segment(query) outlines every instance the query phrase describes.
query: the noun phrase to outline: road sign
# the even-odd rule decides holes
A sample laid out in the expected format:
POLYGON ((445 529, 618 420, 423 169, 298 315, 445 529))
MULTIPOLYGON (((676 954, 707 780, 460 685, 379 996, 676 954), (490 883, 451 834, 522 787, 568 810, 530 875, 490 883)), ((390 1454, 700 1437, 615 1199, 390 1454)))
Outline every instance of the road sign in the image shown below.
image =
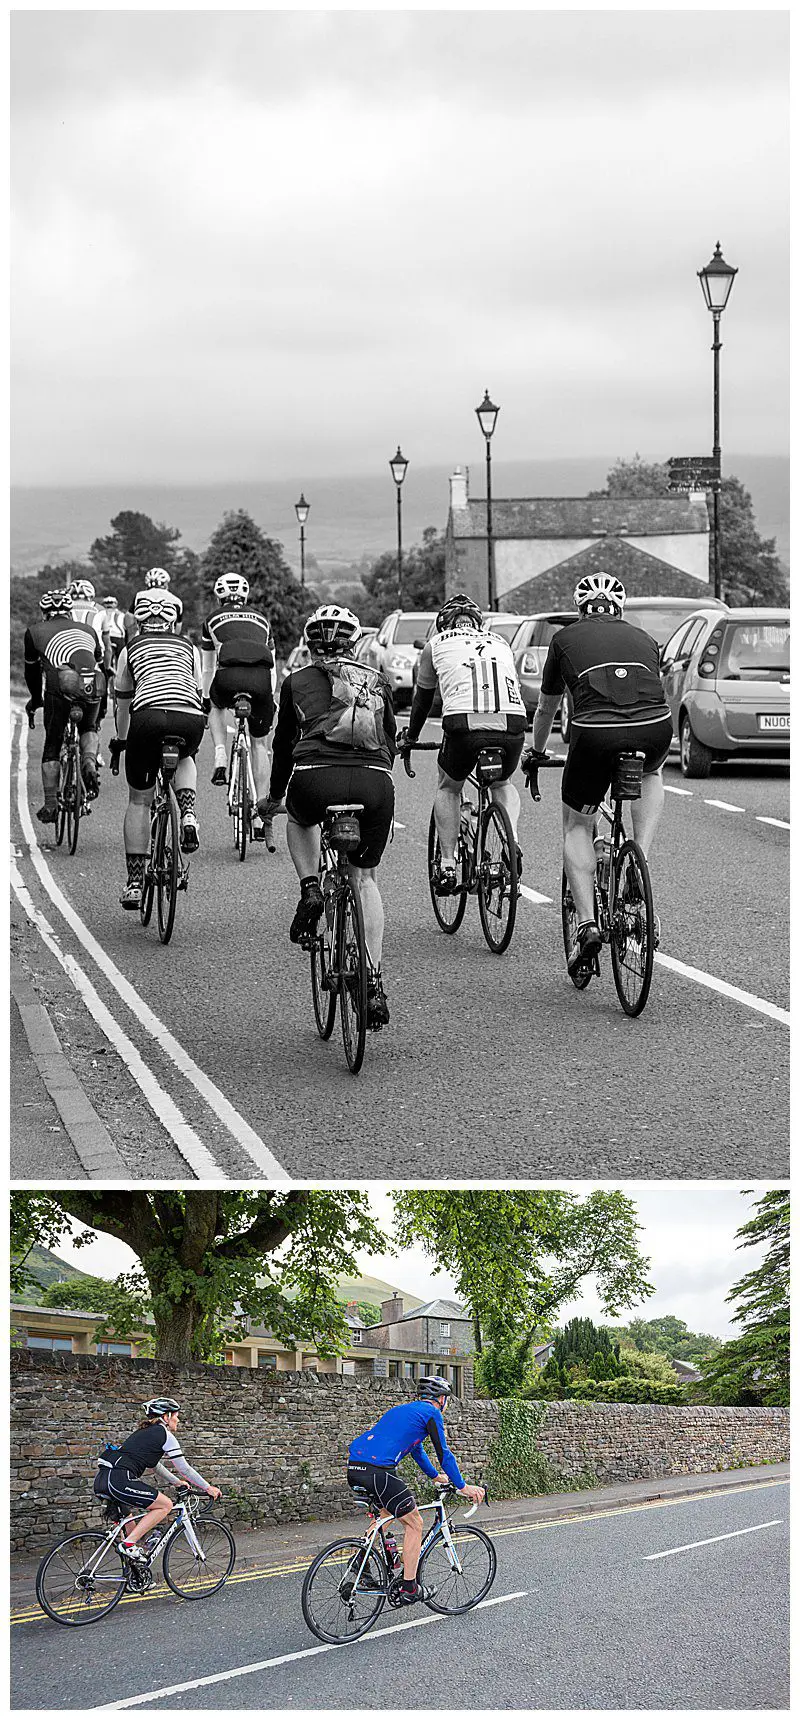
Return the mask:
POLYGON ((698 456, 672 457, 667 462, 670 469, 670 473, 676 477, 682 472, 701 474, 709 478, 718 477, 720 473, 720 457, 712 455, 700 455, 698 456))

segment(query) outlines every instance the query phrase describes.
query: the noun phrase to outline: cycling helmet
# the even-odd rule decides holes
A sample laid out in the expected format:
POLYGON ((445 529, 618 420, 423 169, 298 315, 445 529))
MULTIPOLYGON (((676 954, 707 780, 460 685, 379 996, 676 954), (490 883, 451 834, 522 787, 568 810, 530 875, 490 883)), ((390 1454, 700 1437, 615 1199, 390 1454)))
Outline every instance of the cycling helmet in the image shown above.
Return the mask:
POLYGON ((47 590, 39 599, 39 608, 44 615, 71 611, 72 599, 70 591, 65 588, 47 590))
POLYGON ((214 586, 214 595, 221 601, 225 600, 242 603, 247 601, 249 594, 249 583, 243 576, 233 573, 227 573, 218 578, 214 586))
POLYGON ((314 612, 305 625, 303 638, 312 654, 344 653, 361 638, 362 629, 358 617, 348 609, 334 604, 327 604, 321 606, 314 612))
POLYGON ((420 1398, 433 1400, 442 1396, 449 1397, 452 1389, 450 1383, 441 1376, 421 1376, 417 1383, 417 1394, 420 1398))
POLYGON ((436 617, 436 631, 441 632, 460 625, 472 629, 483 629, 483 612, 475 600, 463 593, 458 593, 446 600, 436 617))
POLYGON ((180 1412, 180 1404, 171 1398, 161 1397, 149 1401, 142 1406, 145 1415, 159 1417, 180 1412))
POLYGON ((145 588, 162 587, 168 587, 170 584, 170 574, 164 569, 160 567, 152 567, 145 575, 145 588))
POLYGON ((176 623, 180 614, 179 600, 170 591, 156 591, 142 590, 136 594, 133 607, 134 618, 140 627, 153 625, 164 631, 176 623))
POLYGON ((104 607, 109 608, 113 608, 118 606, 118 601, 116 596, 110 594, 103 597, 101 601, 104 607))
POLYGON ((626 597, 625 589, 620 580, 614 576, 601 571, 596 574, 587 574, 579 580, 574 591, 573 600, 579 612, 593 614, 610 612, 622 616, 626 597))
POLYGON ((69 590, 72 601, 79 601, 90 602, 95 600, 95 587, 90 581, 83 579, 71 581, 69 590))

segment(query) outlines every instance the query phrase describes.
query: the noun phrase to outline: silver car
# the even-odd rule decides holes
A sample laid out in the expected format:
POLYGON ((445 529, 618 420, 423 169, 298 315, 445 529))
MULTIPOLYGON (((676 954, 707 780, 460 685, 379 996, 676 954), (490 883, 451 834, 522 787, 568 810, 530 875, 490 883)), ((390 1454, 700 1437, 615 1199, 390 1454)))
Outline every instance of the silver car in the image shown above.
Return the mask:
POLYGON ((787 759, 789 753, 790 619, 788 608, 702 608, 675 630, 661 652, 662 679, 679 745, 681 770, 686 777, 707 777, 713 762, 730 758, 768 756, 787 759))
POLYGON ((394 610, 381 624, 376 633, 364 649, 361 660, 384 672, 390 684, 395 706, 412 703, 412 669, 431 621, 435 619, 435 612, 404 611, 394 610))

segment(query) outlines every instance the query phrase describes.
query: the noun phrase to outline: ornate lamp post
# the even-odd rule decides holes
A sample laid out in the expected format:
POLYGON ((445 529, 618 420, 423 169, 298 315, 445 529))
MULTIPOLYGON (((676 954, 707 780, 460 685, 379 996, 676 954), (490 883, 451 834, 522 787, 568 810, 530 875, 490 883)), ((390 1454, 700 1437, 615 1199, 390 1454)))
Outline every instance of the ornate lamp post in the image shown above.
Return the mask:
POLYGON ((401 491, 409 461, 404 458, 398 443, 397 451, 394 457, 389 462, 392 475, 396 485, 397 501, 397 576, 398 606, 402 611, 403 605, 402 574, 402 526, 401 491))
POLYGON ((301 491, 301 497, 295 505, 295 510, 300 528, 301 577, 301 588, 304 588, 305 580, 304 528, 310 510, 310 506, 301 491))
POLYGON ((716 470, 713 486, 714 578, 714 593, 718 599, 721 595, 719 496, 721 473, 720 419, 719 382, 720 320, 728 301, 737 269, 727 264, 722 256, 720 245, 718 241, 714 255, 704 269, 698 272, 706 304, 712 315, 714 336, 712 348, 714 356, 714 435, 713 454, 716 470))
POLYGON ((492 531, 491 455, 490 444, 500 408, 492 403, 486 389, 483 402, 475 409, 486 444, 487 537, 488 575, 488 607, 495 612, 498 608, 494 572, 494 549, 492 531))

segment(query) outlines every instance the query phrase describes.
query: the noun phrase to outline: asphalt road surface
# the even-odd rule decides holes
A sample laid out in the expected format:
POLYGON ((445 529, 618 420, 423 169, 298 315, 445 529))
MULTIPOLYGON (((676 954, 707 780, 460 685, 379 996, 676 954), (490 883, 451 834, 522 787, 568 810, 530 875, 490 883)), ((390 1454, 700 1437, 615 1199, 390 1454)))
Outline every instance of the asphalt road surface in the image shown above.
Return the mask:
MULTIPOLYGON (((236 1573, 219 1595, 185 1606, 162 1592, 124 1602, 105 1620, 79 1631, 63 1628, 26 1608, 12 1631, 12 1704, 21 1708, 243 1709, 788 1709, 788 1483, 778 1483, 588 1517, 495 1529, 498 1571, 487 1602, 463 1617, 445 1618, 422 1608, 385 1612, 366 1638, 341 1648, 325 1647, 307 1631, 299 1604, 304 1561, 236 1573)), ((492 1533, 491 1508, 477 1519, 492 1533)))
MULTIPOLYGON (((128 1101, 117 1107, 117 1143, 134 1176, 250 1178, 369 1178, 776 1177, 788 1175, 788 769, 782 765, 716 767, 709 781, 686 783, 674 762, 665 767, 666 807, 653 859, 654 891, 663 931, 650 1000, 639 1020, 625 1018, 616 999, 606 950, 601 977, 579 995, 565 976, 560 919, 560 776, 543 774, 540 806, 523 793, 520 839, 524 852, 523 896, 512 946, 499 958, 484 945, 474 898, 458 935, 446 938, 434 923, 426 879, 427 829, 435 782, 434 754, 417 754, 413 783, 395 766, 397 824, 379 874, 386 910, 384 969, 391 1011, 390 1027, 369 1037, 361 1076, 347 1073, 338 1025, 327 1045, 316 1036, 307 958, 287 941, 297 888, 280 821, 276 855, 254 847, 242 866, 234 852, 223 790, 210 787, 212 752, 206 736, 199 757, 200 846, 169 947, 122 909, 124 780, 103 772, 101 798, 81 828, 78 852, 71 858, 31 816, 40 801, 41 718, 33 735, 15 725, 12 749, 13 871, 35 914, 44 915, 61 956, 61 989, 89 983, 101 1005, 90 1031, 104 1055, 100 1100, 87 1077, 89 1096, 108 1120, 109 1095, 125 1095, 151 1118, 149 1145, 127 1146, 128 1101)), ((28 917, 27 960, 56 971, 57 957, 28 917)), ((36 1170, 27 1150, 25 1175, 53 1175, 47 1139, 36 1170)))

